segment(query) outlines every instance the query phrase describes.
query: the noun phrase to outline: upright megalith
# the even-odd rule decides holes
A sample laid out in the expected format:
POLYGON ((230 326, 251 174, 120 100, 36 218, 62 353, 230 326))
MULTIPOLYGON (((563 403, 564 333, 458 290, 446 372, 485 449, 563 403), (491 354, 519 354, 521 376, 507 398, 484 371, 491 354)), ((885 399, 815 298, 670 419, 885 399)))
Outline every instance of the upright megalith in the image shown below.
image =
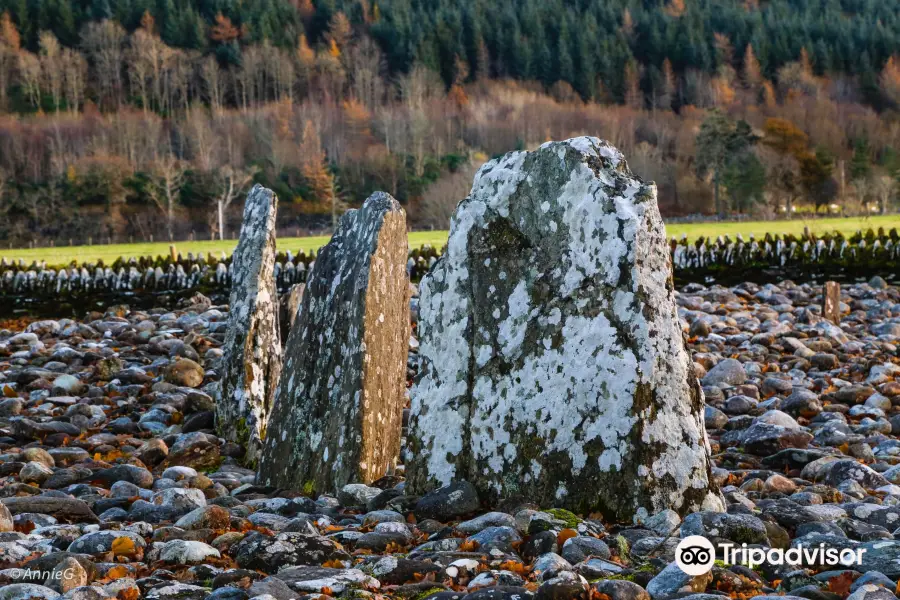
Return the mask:
POLYGON ((622 155, 604 140, 585 137, 545 145, 533 152, 514 152, 482 166, 468 198, 460 203, 452 220, 447 251, 420 283, 420 373, 412 393, 407 490, 414 495, 461 478, 473 482, 483 499, 520 497, 547 507, 561 507, 621 520, 671 507, 682 513, 702 507, 720 509, 723 505, 713 482, 703 418, 703 396, 686 350, 676 309, 664 226, 657 207, 655 184, 642 182, 631 173, 622 155))
POLYGON ((274 275, 276 249, 275 230, 277 199, 273 191, 256 184, 247 196, 239 242, 232 259, 232 287, 216 409, 216 428, 225 439, 245 446, 247 463, 255 464, 261 451, 281 363, 281 350, 278 323, 278 299, 274 275))
POLYGON ((288 338, 281 377, 276 392, 270 428, 259 469, 258 483, 283 488, 332 492, 351 482, 370 483, 392 469, 399 453, 402 413, 405 400, 406 366, 409 336, 409 284, 406 271, 407 249, 405 213, 395 199, 385 193, 375 193, 359 209, 345 213, 331 241, 321 250, 307 279, 301 306, 288 338))

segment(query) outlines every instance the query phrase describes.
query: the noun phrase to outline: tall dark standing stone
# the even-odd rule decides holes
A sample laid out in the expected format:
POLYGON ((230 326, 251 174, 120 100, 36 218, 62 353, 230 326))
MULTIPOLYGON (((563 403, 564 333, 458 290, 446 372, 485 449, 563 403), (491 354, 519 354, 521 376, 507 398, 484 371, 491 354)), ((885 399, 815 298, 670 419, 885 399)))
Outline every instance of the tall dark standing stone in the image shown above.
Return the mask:
POLYGON ((703 417, 703 396, 684 343, 676 309, 664 226, 657 207, 655 184, 645 184, 631 174, 622 155, 605 141, 586 137, 546 144, 534 152, 514 152, 482 166, 469 197, 459 204, 452 222, 447 250, 420 284, 420 374, 412 393, 407 491, 414 495, 462 478, 473 483, 484 500, 518 497, 538 504, 601 513, 618 522, 671 507, 681 513, 702 508, 722 511, 724 504, 711 477, 711 467, 703 417))
POLYGON ((222 362, 222 372, 216 409, 216 428, 225 439, 245 446, 247 463, 254 464, 258 459, 266 433, 267 421, 280 371, 281 351, 278 324, 278 300, 274 275, 276 249, 275 230, 277 198, 271 190, 255 184, 246 200, 239 242, 233 256, 230 306, 222 362))
POLYGON ((407 248, 405 213, 396 200, 384 193, 375 193, 359 209, 345 213, 333 238, 320 252, 308 276, 300 310, 288 338, 269 431, 257 478, 260 484, 299 490, 333 491, 350 482, 372 482, 394 467, 399 451, 409 335, 409 284, 406 272, 407 248))

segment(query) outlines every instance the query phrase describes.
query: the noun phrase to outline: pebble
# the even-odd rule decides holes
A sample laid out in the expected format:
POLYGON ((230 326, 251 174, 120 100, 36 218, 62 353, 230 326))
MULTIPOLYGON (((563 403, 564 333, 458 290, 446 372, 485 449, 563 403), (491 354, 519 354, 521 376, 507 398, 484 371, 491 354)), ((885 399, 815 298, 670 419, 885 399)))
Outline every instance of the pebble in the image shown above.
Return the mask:
MULTIPOLYGON (((846 307, 839 327, 818 320, 819 287, 803 284, 688 285, 677 293, 679 311, 705 391, 704 418, 714 464, 713 476, 722 486, 728 512, 703 511, 686 515, 664 510, 629 523, 599 522, 514 498, 496 507, 483 504, 471 483, 459 481, 421 497, 406 496, 400 464, 396 476, 365 485, 356 482, 312 499, 255 485, 254 474, 212 429, 217 361, 226 307, 188 304, 178 308, 92 313, 83 321, 47 320, 31 323, 27 332, 0 331, 0 387, 8 397, 0 399, 0 599, 158 600, 286 600, 324 591, 338 598, 411 597, 434 600, 573 599, 595 592, 612 600, 717 599, 725 588, 747 598, 779 595, 816 600, 840 600, 829 591, 826 567, 800 572, 715 566, 708 576, 688 577, 674 565, 674 549, 681 537, 695 535, 766 548, 816 543, 865 550, 863 564, 847 568, 847 592, 852 600, 892 600, 900 565, 900 442, 900 363, 894 326, 900 310, 900 289, 879 281, 842 287, 846 307), (7 580, 9 569, 26 565, 45 573, 41 580, 7 580), (70 578, 46 579, 51 572, 69 572, 70 578)), ((410 377, 416 374, 416 344, 411 344, 410 377)))

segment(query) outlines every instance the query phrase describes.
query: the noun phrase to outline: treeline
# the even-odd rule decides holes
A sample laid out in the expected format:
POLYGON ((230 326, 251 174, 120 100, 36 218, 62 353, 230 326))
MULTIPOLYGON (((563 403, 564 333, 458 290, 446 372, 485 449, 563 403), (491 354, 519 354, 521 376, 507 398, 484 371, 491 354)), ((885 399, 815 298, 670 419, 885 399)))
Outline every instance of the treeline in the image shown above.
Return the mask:
POLYGON ((657 182, 665 215, 744 213, 773 218, 808 211, 866 214, 896 207, 900 141, 899 0, 728 2, 525 1, 282 1, 236 2, 0 0, 0 238, 16 244, 34 239, 117 240, 233 234, 239 220, 240 197, 254 180, 274 188, 281 198, 280 225, 285 228, 324 229, 346 206, 359 204, 372 190, 385 189, 404 203, 417 226, 445 227, 457 201, 467 195, 476 167, 488 157, 548 140, 588 133, 609 139, 623 151, 637 174, 657 182))
MULTIPOLYGON (((548 88, 559 82, 570 86, 585 100, 623 103, 639 89, 647 102, 658 104, 670 91, 672 74, 685 79, 685 84, 668 99, 670 104, 698 104, 691 95, 710 78, 723 77, 722 70, 749 68, 748 59, 767 79, 774 79, 785 65, 798 61, 804 49, 816 74, 842 74, 860 78, 860 93, 873 105, 891 101, 880 94, 877 80, 884 64, 900 50, 900 0, 593 0, 262 0, 254 2, 223 0, 0 0, 0 12, 8 13, 20 35, 22 47, 33 53, 41 52, 43 35, 50 32, 63 47, 81 49, 95 65, 102 54, 111 59, 126 46, 124 37, 146 27, 150 18, 161 43, 186 53, 214 57, 219 68, 259 67, 258 50, 246 51, 264 43, 291 54, 303 52, 303 44, 340 54, 349 35, 364 35, 375 41, 383 54, 385 71, 392 78, 420 64, 440 74, 446 86, 486 78, 511 78, 540 82, 548 88), (103 20, 117 25, 100 29, 103 20)), ((113 78, 92 91, 100 101, 118 100, 127 92, 123 74, 105 63, 97 75, 113 78)), ((228 99, 236 104, 244 100, 239 91, 228 99)))

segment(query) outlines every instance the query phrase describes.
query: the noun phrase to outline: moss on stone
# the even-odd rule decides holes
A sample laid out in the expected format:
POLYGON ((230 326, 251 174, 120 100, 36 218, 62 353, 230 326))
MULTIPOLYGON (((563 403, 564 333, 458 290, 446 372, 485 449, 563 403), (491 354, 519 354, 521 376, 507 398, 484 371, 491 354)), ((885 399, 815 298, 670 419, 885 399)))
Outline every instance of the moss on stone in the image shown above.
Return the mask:
POLYGON ((429 588, 413 596, 411 600, 423 600, 429 596, 436 593, 447 591, 445 588, 439 587, 435 587, 429 588))
POLYGON ((583 520, 570 511, 564 509, 554 508, 544 511, 555 518, 563 521, 568 528, 576 528, 583 520))

